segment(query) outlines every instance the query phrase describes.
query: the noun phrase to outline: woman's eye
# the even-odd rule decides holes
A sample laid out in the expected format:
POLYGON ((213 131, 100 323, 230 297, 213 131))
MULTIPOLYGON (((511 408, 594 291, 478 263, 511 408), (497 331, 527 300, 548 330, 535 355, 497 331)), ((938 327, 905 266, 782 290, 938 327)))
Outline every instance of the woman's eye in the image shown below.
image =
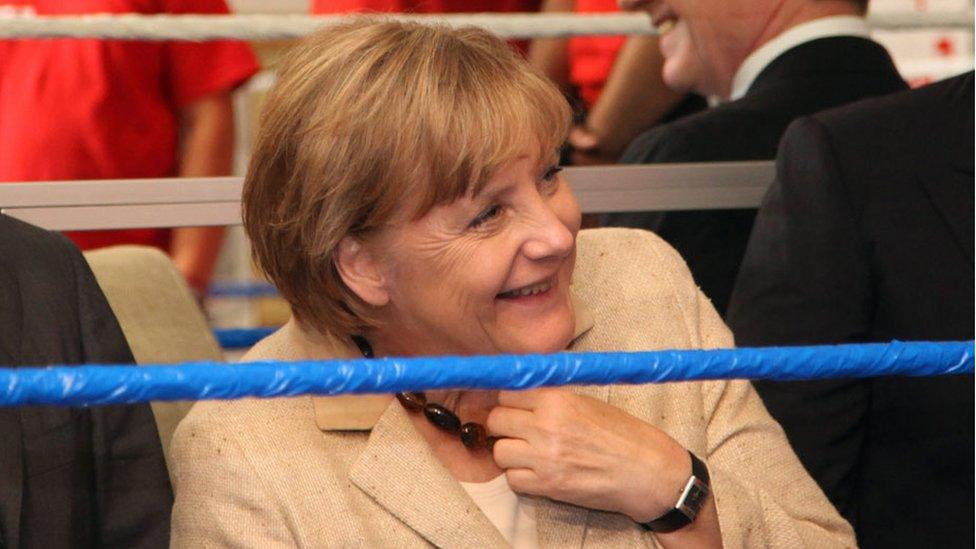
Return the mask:
POLYGON ((468 228, 476 228, 489 221, 497 217, 501 212, 502 207, 499 205, 494 205, 479 213, 470 223, 468 228))
POLYGON ((558 166, 552 166, 547 169, 542 178, 546 181, 550 181, 554 180, 557 174, 563 170, 563 168, 558 166))

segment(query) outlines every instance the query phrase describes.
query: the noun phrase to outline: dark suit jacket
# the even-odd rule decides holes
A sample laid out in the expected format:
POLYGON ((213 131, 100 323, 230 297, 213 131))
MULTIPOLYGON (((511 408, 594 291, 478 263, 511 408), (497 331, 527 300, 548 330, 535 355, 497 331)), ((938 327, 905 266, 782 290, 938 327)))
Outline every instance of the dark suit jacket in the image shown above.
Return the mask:
MULTIPOLYGON (((795 118, 871 96, 882 95, 906 89, 886 50, 875 42, 857 37, 834 37, 816 40, 794 47, 777 58, 760 73, 744 97, 709 110, 656 128, 641 135, 631 144, 621 159, 623 163, 655 163, 772 160, 783 132, 795 118)), ((655 231, 677 249, 687 262, 696 280, 720 313, 724 314, 755 215, 754 209, 676 212, 608 214, 601 219, 605 225, 643 228, 655 231)))
MULTIPOLYGON (((974 335, 974 145, 973 74, 969 74, 924 88, 860 103, 795 121, 783 138, 775 181, 761 206, 734 293, 728 319, 740 346, 903 340, 969 340, 974 335)), ((781 422, 801 460, 838 508, 852 522, 864 547, 973 547, 974 486, 973 376, 929 378, 891 378, 850 381, 755 384, 773 416, 781 422)))
MULTIPOLYGON (((8 548, 129 547, 165 547, 168 543, 172 493, 154 420, 149 405, 86 408, 36 407, 0 408, 0 546, 8 548)), ((81 253, 65 238, 0 214, 0 366, 14 366, 94 363, 134 363, 133 358, 118 324, 81 253)))

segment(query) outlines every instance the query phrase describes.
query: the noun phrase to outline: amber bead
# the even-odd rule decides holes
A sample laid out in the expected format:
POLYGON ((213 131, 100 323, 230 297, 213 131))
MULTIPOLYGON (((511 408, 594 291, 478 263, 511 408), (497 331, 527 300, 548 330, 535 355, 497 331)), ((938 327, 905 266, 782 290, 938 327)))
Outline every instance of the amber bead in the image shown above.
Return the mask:
POLYGON ((429 421, 439 428, 452 434, 457 434, 461 428, 461 423, 457 415, 441 405, 433 403, 429 403, 424 406, 423 412, 429 421))
POLYGON ((400 392, 395 395, 403 407, 409 411, 416 412, 422 411, 427 403, 426 397, 423 392, 400 392))
POLYGON ((478 450, 486 447, 487 443, 487 433, 484 427, 476 423, 470 422, 464 424, 460 430, 460 438, 463 444, 470 450, 478 450))

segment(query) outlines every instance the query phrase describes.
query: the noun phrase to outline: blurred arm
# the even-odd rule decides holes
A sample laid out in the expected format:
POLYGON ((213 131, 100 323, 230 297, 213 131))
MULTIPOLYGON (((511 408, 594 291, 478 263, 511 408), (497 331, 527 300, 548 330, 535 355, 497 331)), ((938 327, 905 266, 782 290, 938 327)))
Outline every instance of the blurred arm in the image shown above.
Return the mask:
MULTIPOLYGON (((568 38, 553 38, 549 39, 536 39, 531 42, 528 53, 528 59, 531 65, 540 71, 554 82, 565 92, 569 87, 569 79, 568 38)), ((539 11, 545 13, 573 12, 575 8, 575 0, 544 0, 539 11)))
POLYGON ((680 102, 684 94, 670 90, 663 82, 661 72, 664 59, 660 53, 657 37, 630 37, 622 47, 602 93, 587 117, 586 128, 595 137, 601 157, 609 158, 614 163, 620 156, 625 148, 640 132, 653 126, 676 105, 680 102))
MULTIPOLYGON (((231 174, 234 145, 234 125, 232 99, 230 91, 206 96, 188 105, 182 112, 184 125, 179 176, 190 177, 224 176, 231 174)), ((201 228, 181 228, 174 230, 171 255, 175 263, 186 278, 191 287, 201 295, 205 293, 211 279, 224 234, 222 226, 201 228)))

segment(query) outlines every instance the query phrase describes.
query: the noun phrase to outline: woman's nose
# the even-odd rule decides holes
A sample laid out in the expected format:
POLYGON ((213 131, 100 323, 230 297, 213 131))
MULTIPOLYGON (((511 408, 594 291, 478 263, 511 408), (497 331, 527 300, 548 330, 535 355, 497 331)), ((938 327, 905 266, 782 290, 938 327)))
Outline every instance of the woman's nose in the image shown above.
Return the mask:
POLYGON ((539 209, 536 222, 531 224, 528 237, 523 247, 523 251, 526 257, 533 260, 542 260, 552 258, 563 258, 572 252, 575 242, 573 231, 567 225, 556 213, 553 209, 547 205, 539 209))

